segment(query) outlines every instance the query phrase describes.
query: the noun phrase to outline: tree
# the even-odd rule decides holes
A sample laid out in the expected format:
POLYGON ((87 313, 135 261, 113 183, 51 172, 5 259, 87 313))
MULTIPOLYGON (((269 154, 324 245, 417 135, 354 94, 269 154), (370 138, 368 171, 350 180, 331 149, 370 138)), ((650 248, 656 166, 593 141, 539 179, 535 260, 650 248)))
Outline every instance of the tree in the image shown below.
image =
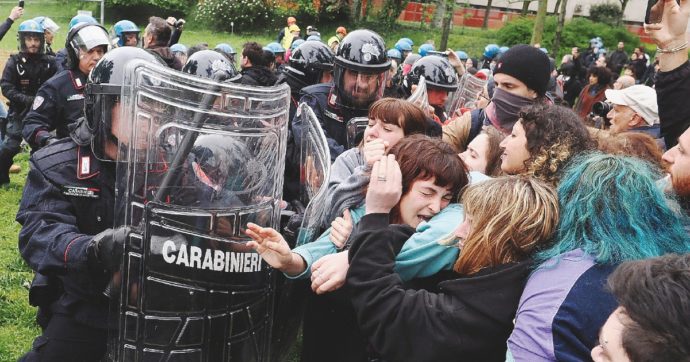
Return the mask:
POLYGON ((559 50, 564 26, 567 4, 568 0, 559 0, 561 1, 560 5, 560 9, 558 13, 558 17, 555 34, 554 41, 551 52, 553 57, 556 58, 559 50))
POLYGON ((448 39, 451 25, 454 13, 454 0, 446 0, 445 4, 446 10, 446 15, 443 20, 442 33, 439 49, 442 51, 448 48, 448 39))
POLYGON ((532 0, 526 0, 524 1, 523 2, 523 7, 521 13, 522 16, 526 16, 528 12, 530 4, 532 0))
POLYGON ((487 5, 485 11, 482 28, 485 29, 489 28, 488 27, 488 23, 490 12, 492 5, 492 0, 488 0, 487 5))
POLYGON ((622 19, 629 0, 619 0, 621 4, 621 14, 622 14, 618 21, 616 25, 621 25, 622 19))
POLYGON ((445 16, 446 10, 446 0, 435 0, 435 4, 436 6, 433 18, 432 23, 433 28, 437 28, 435 29, 441 28, 443 20, 445 16))
POLYGON ((532 38, 531 40, 531 44, 541 43, 543 36, 544 24, 546 16, 548 0, 538 0, 539 4, 537 14, 534 25, 532 38))

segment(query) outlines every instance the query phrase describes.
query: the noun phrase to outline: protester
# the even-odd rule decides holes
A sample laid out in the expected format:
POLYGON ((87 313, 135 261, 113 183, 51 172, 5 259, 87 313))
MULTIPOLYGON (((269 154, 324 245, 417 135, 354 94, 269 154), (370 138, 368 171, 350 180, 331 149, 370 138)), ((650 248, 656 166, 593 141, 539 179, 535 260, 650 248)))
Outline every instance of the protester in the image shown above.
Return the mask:
POLYGON ((620 41, 617 45, 617 49, 613 52, 611 54, 607 63, 609 68, 614 75, 619 75, 622 70, 624 65, 628 64, 628 56, 625 50, 625 46, 624 42, 620 41))
POLYGON ((594 362, 616 361, 635 362, 651 361, 668 362, 687 361, 690 354, 690 273, 690 254, 683 255, 670 255, 638 261, 632 261, 621 264, 608 278, 608 287, 619 305, 601 329, 597 346, 592 350, 591 355, 594 362))
POLYGON ((387 152, 404 137, 414 134, 433 134, 433 130, 440 128, 428 120, 426 114, 420 109, 411 103, 402 100, 390 98, 385 98, 376 102, 370 107, 368 116, 369 121, 363 135, 362 141, 358 147, 350 149, 338 156, 331 167, 328 182, 328 197, 326 203, 329 207, 328 216, 326 220, 331 221, 342 215, 346 210, 360 206, 365 199, 362 190, 369 182, 371 168, 375 162, 386 156, 387 152))
MULTIPOLYGON (((468 182, 462 162, 448 145, 439 140, 420 135, 413 135, 398 142, 391 150, 388 158, 396 157, 402 168, 403 195, 391 214, 391 222, 406 225, 419 231, 411 235, 398 257, 398 266, 396 270, 404 280, 430 276, 444 269, 450 269, 457 258, 458 249, 453 246, 440 245, 436 242, 453 231, 462 216, 462 209, 457 205, 448 205, 468 182)), ((290 251, 288 244, 279 233, 272 229, 248 224, 247 235, 254 239, 247 244, 256 249, 267 263, 290 277, 306 278, 311 276, 312 288, 317 294, 328 293, 321 296, 314 295, 309 298, 303 326, 304 334, 302 359, 309 361, 353 361, 366 360, 366 341, 359 331, 349 299, 338 289, 344 284, 348 266, 349 235, 343 233, 340 226, 328 229, 319 239, 290 251)), ((366 206, 349 210, 356 228, 350 235, 357 235, 356 225, 365 212, 366 206)))
POLYGON ((624 132, 613 135, 605 136, 598 141, 598 149, 603 152, 611 154, 631 156, 639 158, 646 161, 655 166, 660 171, 664 169, 664 163, 662 160, 663 151, 656 139, 648 134, 641 132, 624 132))
POLYGON ((617 78, 613 85, 613 89, 618 90, 624 89, 629 87, 635 85, 635 78, 629 75, 621 75, 621 76, 617 78))
POLYGON ((479 109, 465 114, 452 120, 443 127, 443 139, 454 147, 458 153, 463 152, 474 137, 480 133, 482 126, 490 125, 498 129, 503 133, 508 134, 519 117, 520 110, 528 106, 545 101, 545 96, 550 76, 550 66, 548 57, 538 49, 528 45, 518 45, 513 47, 501 56, 493 76, 496 86, 492 97, 492 101, 486 109, 479 109))
POLYGON ((515 327, 508 341, 509 360, 526 361, 589 360, 591 349, 597 344, 597 332, 616 307, 615 298, 605 290, 605 281, 616 266, 625 261, 654 257, 669 253, 690 253, 690 240, 684 230, 671 200, 665 197, 656 185, 656 172, 645 163, 635 158, 594 153, 583 155, 572 161, 559 183, 558 193, 561 216, 553 246, 537 254, 536 261, 539 265, 531 275, 521 298, 515 322, 515 327))
POLYGON ((548 185, 527 177, 505 177, 487 181, 471 186, 464 192, 462 201, 466 211, 464 222, 453 232, 462 250, 452 271, 436 277, 426 289, 440 291, 412 290, 405 288, 399 276, 394 273, 395 256, 413 230, 407 226, 389 225, 389 212, 401 193, 398 169, 388 164, 385 180, 373 177, 367 192, 367 213, 364 217, 350 253, 351 264, 347 284, 359 323, 374 352, 381 355, 384 360, 401 361, 449 361, 458 359, 489 361, 505 361, 505 340, 510 333, 517 304, 531 265, 530 256, 554 233, 558 220, 558 202, 554 190, 548 185), (503 208, 505 204, 514 205, 509 209, 503 208))
POLYGON ((171 39, 172 31, 171 26, 162 18, 153 16, 149 18, 149 23, 145 29, 143 39, 143 48, 159 56, 169 67, 179 71, 183 66, 179 59, 174 56, 170 50, 169 44, 171 39))
POLYGON ((609 89, 605 91, 606 98, 612 105, 611 111, 606 115, 611 124, 609 131, 614 134, 628 131, 641 132, 648 134, 658 140, 661 147, 665 149, 660 133, 660 128, 657 104, 656 93, 654 89, 643 85, 635 85, 621 90, 615 90, 609 89))
POLYGON ((481 133, 470 142, 467 148, 464 152, 460 153, 460 157, 467 167, 469 171, 474 171, 489 176, 497 176, 502 173, 501 166, 501 160, 503 151, 500 145, 504 137, 498 130, 492 127, 484 127, 481 133))
POLYGON ((249 42, 244 44, 240 64, 242 69, 238 75, 228 81, 230 82, 256 86, 270 86, 276 83, 277 77, 269 68, 269 60, 274 58, 273 53, 269 51, 268 58, 264 53, 263 49, 257 42, 249 42))
POLYGON ((561 106, 538 104, 527 108, 521 112, 519 120, 512 129, 512 133, 503 140, 500 145, 504 150, 502 157, 501 169, 508 174, 527 174, 557 185, 563 170, 573 157, 594 147, 594 144, 586 128, 573 111, 561 106))

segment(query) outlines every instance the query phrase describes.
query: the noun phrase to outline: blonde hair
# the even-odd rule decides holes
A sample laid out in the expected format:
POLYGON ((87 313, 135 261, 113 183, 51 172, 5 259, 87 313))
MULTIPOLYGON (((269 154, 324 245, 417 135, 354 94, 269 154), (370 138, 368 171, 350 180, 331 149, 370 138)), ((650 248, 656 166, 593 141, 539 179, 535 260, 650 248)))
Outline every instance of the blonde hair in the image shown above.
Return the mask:
POLYGON ((530 257, 536 249, 551 237, 556 230, 559 218, 558 197, 553 187, 545 182, 526 176, 506 176, 486 181, 470 186, 463 192, 462 201, 467 217, 472 217, 472 229, 465 241, 459 257, 454 266, 456 272, 466 275, 477 273, 482 269, 507 263, 521 261, 530 257))

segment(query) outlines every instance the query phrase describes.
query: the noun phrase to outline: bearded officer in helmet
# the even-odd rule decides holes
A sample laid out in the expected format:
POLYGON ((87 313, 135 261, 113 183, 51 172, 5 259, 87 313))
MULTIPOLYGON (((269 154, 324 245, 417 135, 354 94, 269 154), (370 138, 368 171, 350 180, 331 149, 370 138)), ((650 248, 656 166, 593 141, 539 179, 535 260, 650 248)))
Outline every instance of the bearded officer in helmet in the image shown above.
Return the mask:
MULTIPOLYGON (((334 59, 334 83, 323 83, 307 87, 302 90, 303 95, 300 100, 310 106, 319 120, 327 139, 332 160, 347 149, 347 122, 354 117, 366 117, 371 104, 382 97, 386 84, 390 61, 387 57, 384 41, 377 33, 369 30, 355 30, 347 35, 339 46, 334 59)), ((293 131, 296 137, 301 137, 300 125, 292 123, 293 131)))
POLYGON ((48 144, 69 136, 68 126, 75 123, 79 118, 83 117, 84 101, 84 89, 87 77, 91 70, 109 49, 109 38, 105 29, 99 25, 81 23, 70 30, 65 45, 68 55, 65 69, 43 84, 38 91, 35 101, 25 119, 22 133, 23 137, 31 147, 35 151, 48 144), (51 134, 53 130, 57 130, 55 135, 51 134))
POLYGON ((36 274, 28 296, 30 304, 40 307, 37 318, 43 332, 34 342, 32 350, 21 359, 25 361, 98 361, 105 355, 108 332, 106 328, 109 302, 104 292, 111 278, 111 272, 119 267, 120 257, 127 229, 113 229, 115 196, 115 164, 120 130, 118 109, 119 91, 116 96, 110 88, 123 82, 125 64, 134 59, 141 59, 160 64, 155 56, 139 48, 123 47, 110 52, 103 57, 90 74, 85 95, 86 99, 85 116, 73 130, 70 136, 47 146, 34 153, 30 160, 30 168, 16 220, 23 226, 19 234, 19 248, 21 255, 36 274), (104 98, 102 92, 109 92, 109 98, 104 98))

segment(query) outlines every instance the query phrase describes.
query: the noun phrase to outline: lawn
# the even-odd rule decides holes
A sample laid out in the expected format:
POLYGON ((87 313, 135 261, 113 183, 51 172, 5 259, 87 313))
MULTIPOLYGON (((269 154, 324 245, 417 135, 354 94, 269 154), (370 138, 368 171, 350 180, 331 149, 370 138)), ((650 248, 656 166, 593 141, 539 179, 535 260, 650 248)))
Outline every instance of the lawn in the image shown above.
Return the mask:
MULTIPOLYGON (((11 176, 11 185, 0 188, 0 362, 14 361, 30 348, 31 341, 40 332, 34 322, 35 309, 28 305, 28 286, 32 278, 32 274, 19 255, 17 249, 17 235, 20 227, 14 220, 28 168, 28 153, 23 152, 14 159, 22 166, 22 172, 11 176)), ((97 5, 93 3, 37 0, 27 2, 24 16, 18 22, 41 15, 50 16, 61 28, 56 36, 53 48, 58 50, 65 41, 68 22, 78 9, 88 9, 93 11, 95 15, 99 14, 97 5)), ((185 45, 193 45, 202 42, 208 43, 212 46, 221 42, 228 42, 237 49, 246 41, 253 40, 264 44, 272 40, 278 29, 263 30, 252 33, 238 33, 232 34, 204 29, 201 24, 195 24, 191 18, 181 40, 185 45)), ((386 43, 390 48, 400 37, 411 37, 417 46, 430 39, 439 44, 441 35, 440 31, 415 23, 399 24, 392 29, 380 29, 374 22, 362 25, 375 30, 385 37, 386 43)), ((466 50, 471 56, 479 56, 487 43, 493 42, 495 31, 455 28, 449 40, 450 48, 466 50)), ((16 33, 16 23, 0 43, 0 67, 4 68, 4 64, 9 53, 17 50, 16 33)), ((312 24, 319 28, 324 39, 331 37, 338 25, 344 25, 353 31, 353 26, 346 24, 312 24)), ((10 11, 14 3, 0 3, 0 18, 4 18, 10 11)), ((288 359, 295 362, 299 359, 294 352, 288 359)), ((106 24, 106 28, 110 28, 111 24, 106 24)), ((304 27, 309 24, 300 24, 304 27)))

